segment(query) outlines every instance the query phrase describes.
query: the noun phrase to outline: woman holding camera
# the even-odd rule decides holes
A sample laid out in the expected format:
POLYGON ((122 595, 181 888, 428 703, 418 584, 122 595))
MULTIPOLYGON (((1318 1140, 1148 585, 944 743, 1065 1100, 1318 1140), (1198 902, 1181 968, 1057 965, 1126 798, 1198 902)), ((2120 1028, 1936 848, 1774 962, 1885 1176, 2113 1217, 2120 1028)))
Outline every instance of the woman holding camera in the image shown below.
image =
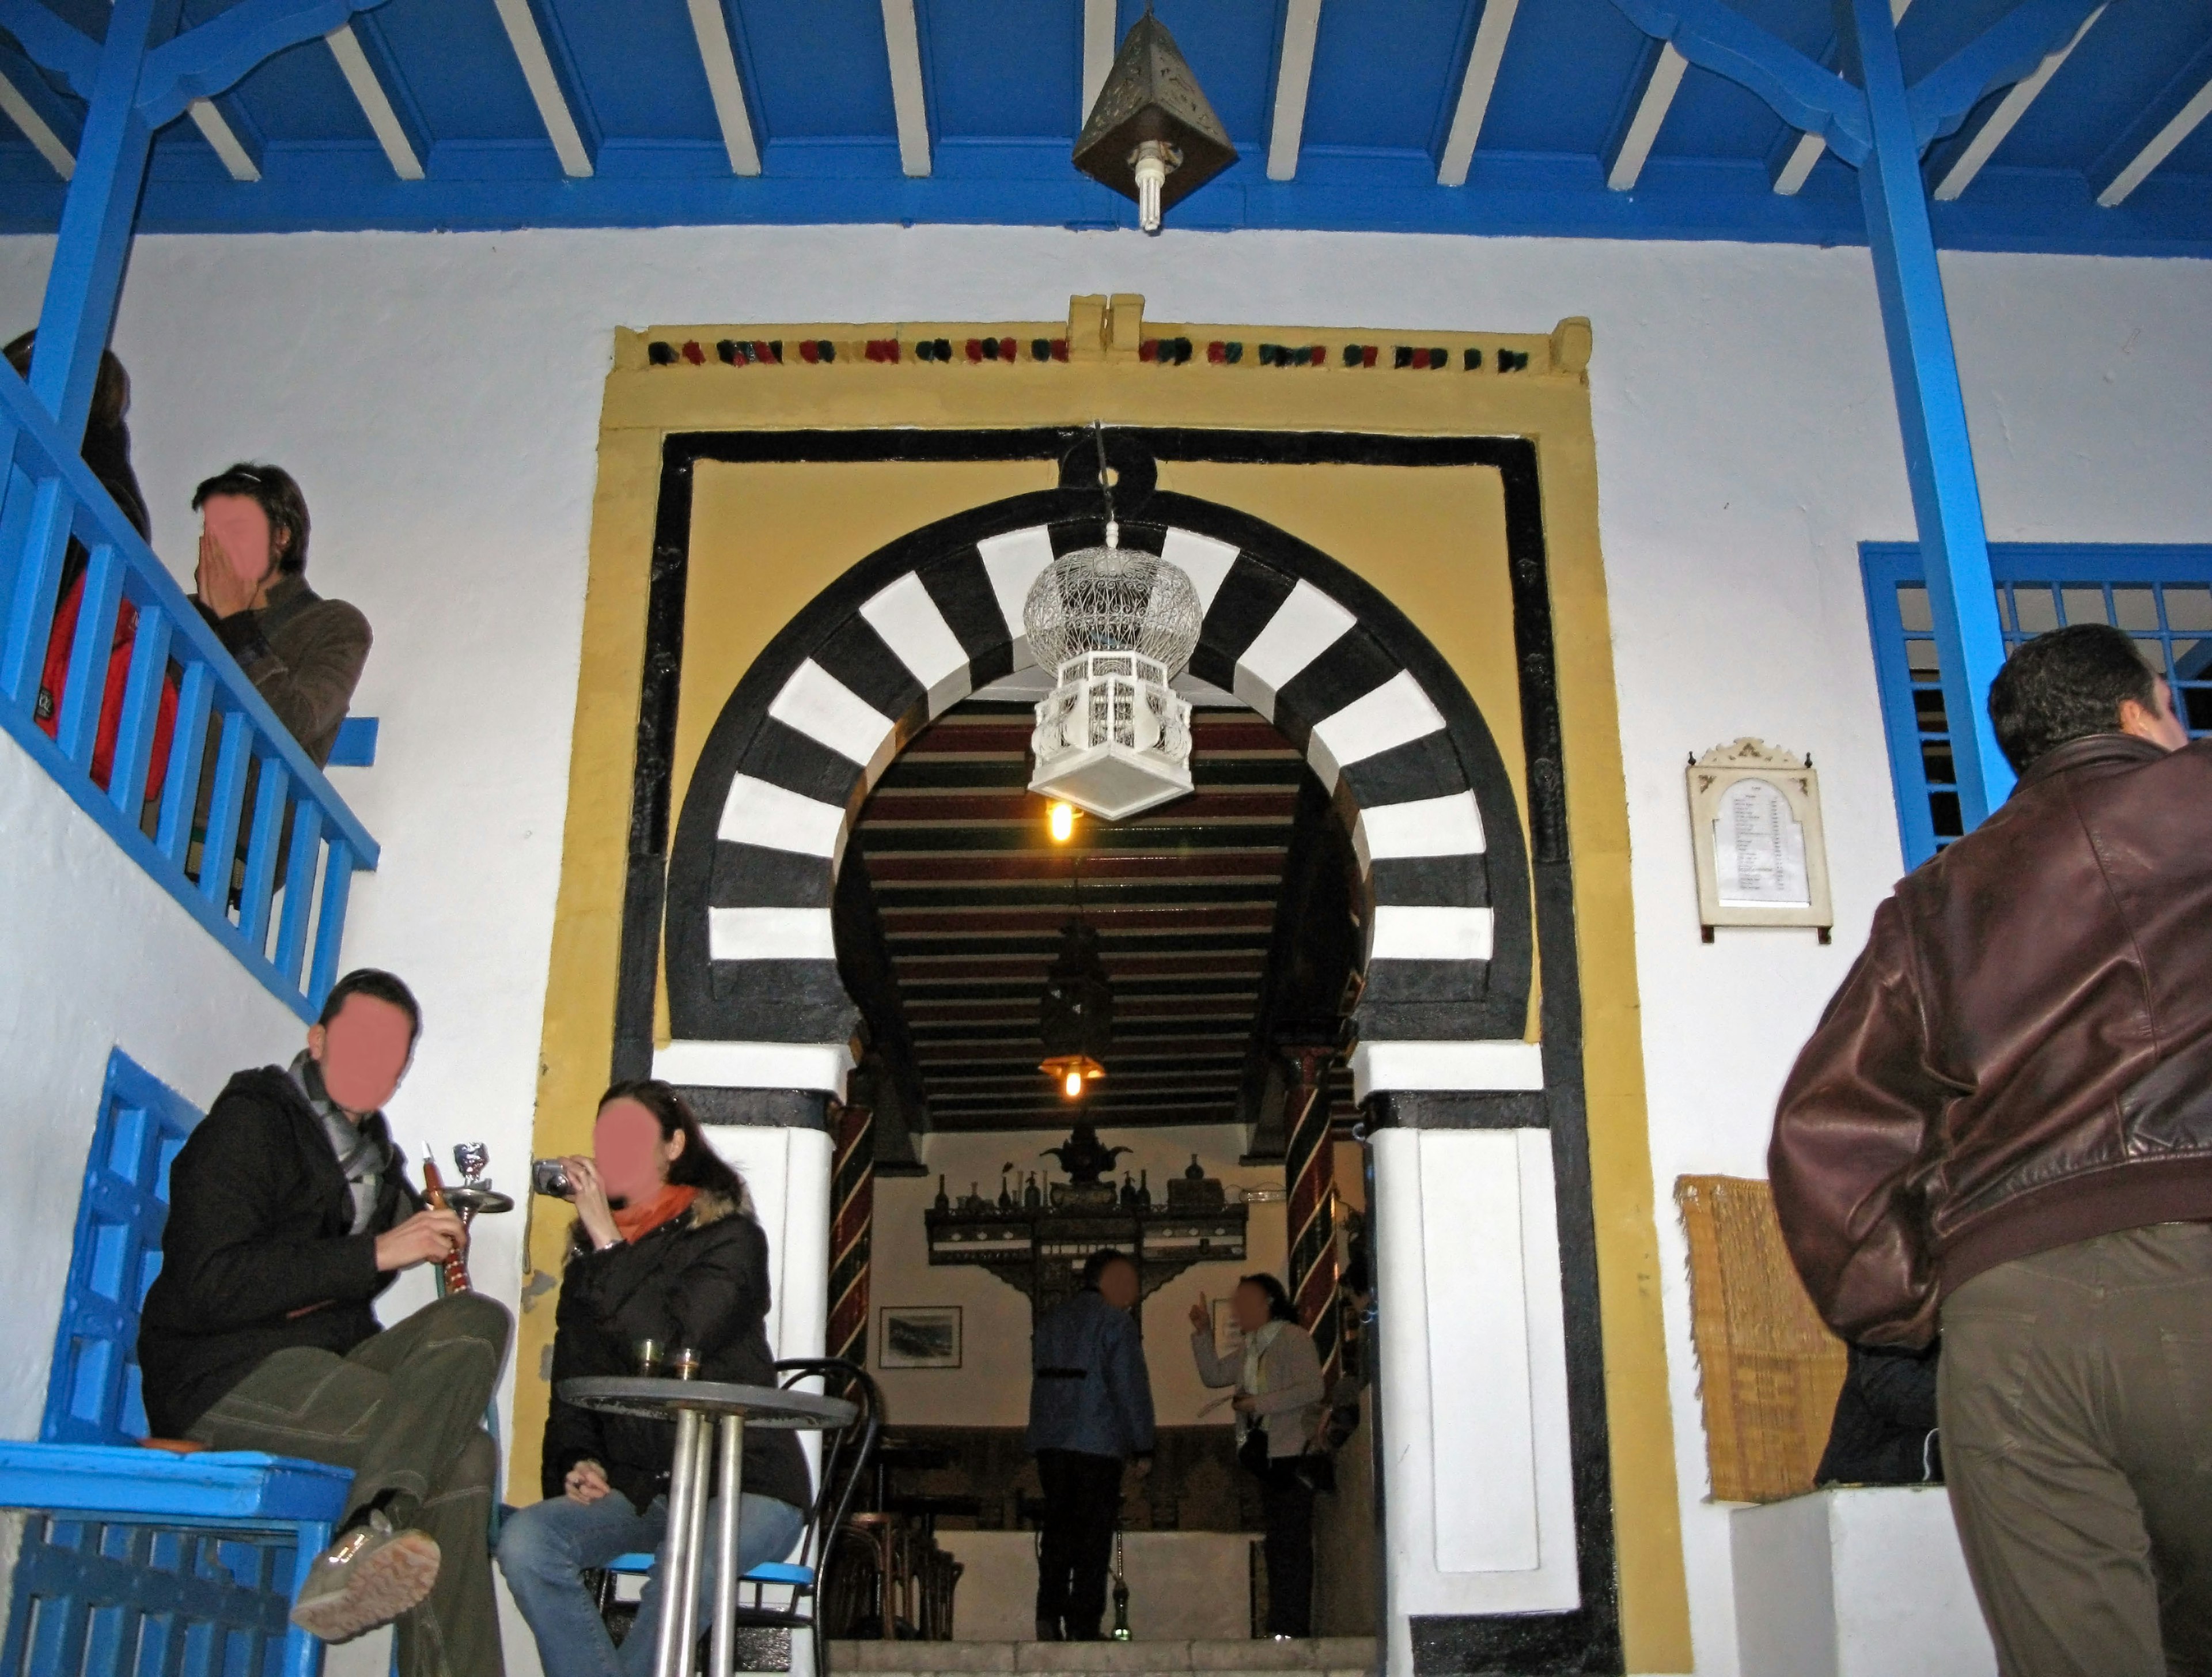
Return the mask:
MULTIPOLYGON (((671 1085, 651 1079, 616 1084, 601 1100, 590 1155, 561 1161, 577 1208, 559 1299, 551 1376, 556 1393, 543 1446, 543 1502, 512 1514, 501 1531, 497 1560, 537 1643, 545 1677, 641 1677, 651 1669, 661 1601, 658 1573, 648 1579, 635 1622, 617 1650, 581 1575, 627 1552, 659 1551, 665 1535, 673 1424, 600 1413, 561 1401, 559 1383, 579 1376, 637 1374, 641 1344, 653 1340, 668 1360, 694 1353, 701 1379, 765 1386, 777 1383, 763 1326, 770 1299, 768 1246, 741 1180, 709 1147, 696 1117, 671 1085)), ((746 1432, 738 1544, 741 1571, 788 1554, 799 1537, 810 1498, 807 1467, 792 1432, 755 1428, 746 1432)), ((709 1545, 698 1598, 699 1630, 705 1627, 714 1595, 714 1554, 709 1545)))
POLYGON ((1232 1407, 1240 1419, 1238 1462, 1261 1480, 1265 1528, 1263 1545, 1268 1589, 1267 1631, 1277 1641, 1311 1637, 1314 1485, 1300 1463, 1321 1418, 1325 1394, 1317 1352, 1284 1285, 1273 1274, 1257 1273, 1242 1277, 1232 1297, 1231 1311, 1242 1337, 1242 1357, 1217 1358, 1208 1303, 1202 1294, 1190 1313, 1193 1349, 1200 1379, 1209 1387, 1236 1387, 1232 1407))

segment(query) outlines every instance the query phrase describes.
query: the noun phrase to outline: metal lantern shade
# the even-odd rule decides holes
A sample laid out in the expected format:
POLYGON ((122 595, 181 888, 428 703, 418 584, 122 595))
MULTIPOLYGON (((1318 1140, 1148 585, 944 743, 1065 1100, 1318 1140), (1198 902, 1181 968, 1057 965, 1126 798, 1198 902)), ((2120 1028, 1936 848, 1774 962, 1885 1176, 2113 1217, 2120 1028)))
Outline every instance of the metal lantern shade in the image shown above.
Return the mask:
POLYGON ((1238 155, 1169 31, 1147 10, 1125 37, 1116 58, 1076 143, 1073 161, 1079 169, 1146 207, 1146 230, 1156 230, 1158 211, 1171 206, 1236 161, 1238 155), (1150 143, 1165 150, 1152 164, 1154 203, 1146 204, 1139 174, 1139 150, 1150 143))
POLYGON ((1118 820, 1191 792, 1189 706, 1169 684, 1195 649, 1203 615, 1195 588, 1182 568, 1156 555, 1109 544, 1063 554, 1037 577, 1024 603, 1024 628, 1037 662, 1054 672, 1055 689, 1036 707, 1034 792, 1075 805, 1104 819, 1118 820))

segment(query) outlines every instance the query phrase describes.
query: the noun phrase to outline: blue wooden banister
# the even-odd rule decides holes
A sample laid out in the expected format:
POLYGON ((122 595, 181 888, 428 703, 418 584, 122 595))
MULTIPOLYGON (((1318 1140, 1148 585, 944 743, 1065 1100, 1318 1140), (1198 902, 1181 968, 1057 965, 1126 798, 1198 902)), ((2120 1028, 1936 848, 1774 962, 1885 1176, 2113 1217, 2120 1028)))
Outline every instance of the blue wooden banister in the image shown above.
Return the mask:
POLYGON ((352 872, 376 866, 378 845, 268 706, 23 381, 0 365, 0 459, 6 477, 0 503, 0 727, 15 739, 115 841, 264 983, 304 1018, 312 1018, 336 975, 352 872), (57 608, 64 556, 72 539, 88 555, 64 700, 52 738, 39 725, 35 706, 57 608), (108 781, 100 786, 93 769, 118 614, 126 603, 137 613, 108 781), (163 685, 176 679, 174 728, 156 761, 163 685), (204 832, 195 831, 204 763, 212 748, 214 768, 204 832), (160 774, 159 808, 144 807, 149 767, 160 774))

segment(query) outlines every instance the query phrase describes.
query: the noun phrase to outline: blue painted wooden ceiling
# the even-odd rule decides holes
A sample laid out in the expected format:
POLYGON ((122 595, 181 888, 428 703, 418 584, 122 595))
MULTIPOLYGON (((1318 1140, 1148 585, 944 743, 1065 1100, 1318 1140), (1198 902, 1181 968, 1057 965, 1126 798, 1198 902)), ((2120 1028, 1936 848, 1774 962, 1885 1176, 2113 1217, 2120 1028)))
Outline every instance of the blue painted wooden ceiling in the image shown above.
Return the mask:
MULTIPOLYGON (((895 49, 883 0, 388 0, 352 27, 424 179, 403 179, 328 43, 302 45, 260 66, 210 113, 236 142, 228 164, 203 124, 182 119, 160 137, 140 225, 146 230, 441 229, 817 222, 1000 223, 1086 228, 1133 225, 1133 206, 1075 173, 1068 160, 1082 101, 1084 0, 888 0, 894 15, 911 4, 927 142, 925 174, 902 171, 895 49), (692 9, 720 15, 732 49, 762 172, 733 173, 692 9), (565 172, 516 43, 535 34, 580 142, 565 172)), ((1295 0, 1157 0, 1243 158, 1170 214, 1170 226, 1859 242, 1863 237, 1851 171, 1824 155, 1794 193, 1772 182, 1796 137, 1753 95, 1704 70, 1689 68, 1631 185, 1619 182, 1620 140, 1647 97, 1657 49, 1607 0, 1519 0, 1464 185, 1438 179, 1486 0, 1322 0, 1293 177, 1267 178, 1287 24, 1295 0)), ((2100 207, 2096 194, 2212 83, 2212 0, 2112 0, 1955 197, 1934 205, 1938 242, 1953 248, 2212 255, 2212 123, 2188 133, 2117 205, 2100 207)), ((43 152, 16 123, 0 122, 0 228, 52 228, 64 193, 55 152, 74 147, 82 106, 0 37, 0 106, 27 106, 52 133, 43 152)), ((1899 26, 1909 76, 1933 66, 2004 9, 2008 0, 1914 0, 1899 26)), ((1810 54, 1829 52, 1834 31, 1827 0, 1734 0, 1741 12, 1810 54)), ((46 0, 86 33, 100 32, 105 0, 46 0)), ((1956 139, 1930 155, 1930 186, 1956 162, 1956 139)), ((188 21, 224 10, 218 0, 187 0, 188 21)), ((1142 0, 1119 0, 1115 35, 1133 23, 1142 0)))

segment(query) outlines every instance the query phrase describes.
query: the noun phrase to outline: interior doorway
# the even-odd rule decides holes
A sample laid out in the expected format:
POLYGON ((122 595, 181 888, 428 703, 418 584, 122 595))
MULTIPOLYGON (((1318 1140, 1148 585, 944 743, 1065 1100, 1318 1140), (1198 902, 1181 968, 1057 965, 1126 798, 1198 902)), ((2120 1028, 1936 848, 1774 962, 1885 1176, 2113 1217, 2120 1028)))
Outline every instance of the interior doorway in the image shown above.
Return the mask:
MULTIPOLYGON (((1366 1133, 1359 1173, 1339 1172, 1339 1202, 1365 1215, 1373 1267, 1383 1575, 1379 1625, 1392 1671, 1620 1669, 1623 1593, 1634 1590, 1668 1647, 1674 1502, 1650 1261, 1620 793, 1587 421, 1587 331, 1504 345, 1451 341, 1449 379, 1398 383, 1331 338, 1284 377, 1210 357, 1164 369, 1109 348, 974 385, 962 414, 1056 416, 1007 428, 945 427, 939 374, 872 349, 801 372, 733 374, 625 344, 611 381, 563 903, 579 950, 618 921, 611 986, 557 982, 548 1000, 546 1128, 571 1082, 651 1068, 686 1086, 753 1178, 778 1255, 776 1334, 819 1347, 850 1271, 833 1267, 831 1202, 847 1180, 838 1118, 866 1097, 887 1170, 904 1153, 927 1176, 870 1182, 936 1212, 933 1153, 975 1155, 945 1174, 949 1212, 971 1193, 994 1205, 1012 1131, 938 1124, 980 1097, 992 1067, 937 1094, 878 1074, 863 981, 846 969, 839 919, 871 800, 926 732, 1028 666, 1019 598, 1055 551, 1099 539, 1091 428, 1059 412, 1160 413, 1188 422, 1106 426, 1126 541, 1171 556, 1201 585, 1206 626, 1190 669, 1273 731, 1324 799, 1357 869, 1344 919, 1360 945, 1349 1095, 1366 1133), (629 780, 621 832, 587 793, 619 726, 629 780), (1255 420, 1370 418, 1422 412, 1414 429, 1317 430, 1255 420)), ((943 1352, 943 1315, 902 1324, 905 1355, 943 1352)), ((1200 1171, 1226 1192, 1259 1141, 1241 1122, 1234 1164, 1200 1171)), ((858 1341, 882 1360, 879 1290, 858 1341)), ((1023 1298, 983 1267, 957 1283, 1023 1298)), ((923 1258, 933 1294, 961 1271, 923 1258)), ((1193 1059, 1175 1074, 1199 1092, 1209 1069, 1193 1059)))
POLYGON ((1150 1475, 1125 1478, 1113 1624, 1140 1639, 1244 1638, 1259 1632, 1267 1607, 1259 1481, 1239 1468, 1224 1395, 1199 1383, 1186 1315, 1202 1297, 1232 1351, 1226 1303, 1240 1274, 1261 1271, 1291 1280, 1294 1209, 1322 1246, 1309 1317, 1339 1415, 1317 1442, 1317 1635, 1371 1638, 1376 1631, 1376 1530, 1362 1315, 1367 1301, 1363 1173, 1342 1032, 1359 956, 1356 857, 1323 788, 1288 740, 1229 692, 1191 677, 1194 793, 1122 823, 1080 818, 1060 840, 1029 781, 1035 670, 994 684, 918 732, 877 783, 854 826, 836 885, 838 962, 866 1045, 847 1097, 871 1109, 874 1178, 866 1307, 831 1319, 884 1388, 891 1419, 884 1506, 921 1523, 962 1568, 954 1625, 959 1637, 1009 1640, 1031 1635, 1042 1486, 1022 1438, 1030 1387, 1030 1330, 1098 1245, 1132 1251, 1142 1267, 1141 1323, 1161 1434, 1150 1475), (1041 1071, 1040 1000, 1069 925, 1095 932, 1113 1009, 1106 1074, 1073 1098, 1041 1071), (1055 1151, 1081 1121, 1119 1155, 1107 1174, 1118 1208, 1105 1218, 1052 1210, 1068 1179, 1055 1151), (1292 1207, 1286 1145, 1297 1121, 1316 1124, 1327 1148, 1318 1204, 1292 1207), (1190 1207, 1218 1205, 1223 1215, 1206 1244, 1195 1255, 1190 1207))

